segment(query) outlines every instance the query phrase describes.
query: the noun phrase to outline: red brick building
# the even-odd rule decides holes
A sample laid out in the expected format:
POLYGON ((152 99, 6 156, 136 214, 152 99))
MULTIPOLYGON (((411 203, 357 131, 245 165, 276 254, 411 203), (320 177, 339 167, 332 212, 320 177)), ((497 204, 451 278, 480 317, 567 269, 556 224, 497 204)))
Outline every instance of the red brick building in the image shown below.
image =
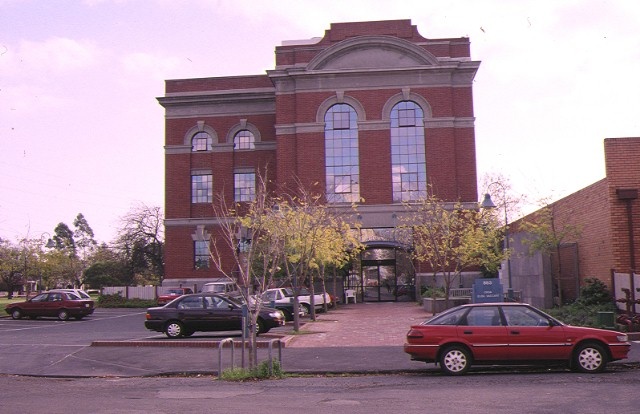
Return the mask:
MULTIPOLYGON (((529 236, 522 233, 512 234, 515 250, 511 260, 513 288, 522 291, 524 300, 541 306, 550 307, 554 297, 561 297, 563 301, 572 301, 578 297, 580 288, 586 278, 598 278, 612 288, 616 297, 625 297, 621 288, 631 288, 634 297, 640 298, 634 287, 640 287, 640 278, 628 276, 637 271, 640 258, 640 241, 636 240, 640 229, 640 201, 637 196, 640 185, 640 138, 612 138, 603 140, 606 170, 606 177, 595 183, 551 204, 554 223, 558 232, 569 226, 578 230, 577 234, 563 239, 559 258, 555 255, 550 258, 542 255, 528 255, 526 246, 521 242, 529 236), (558 284, 557 264, 562 264, 562 274, 558 284)), ((522 220, 530 220, 536 212, 522 220)))
MULTIPOLYGON (((158 99, 166 111, 166 227, 165 284, 199 285, 219 275, 203 253, 203 246, 215 230, 211 204, 214 194, 223 192, 227 200, 248 201, 254 195, 256 178, 266 174, 278 189, 292 188, 300 183, 306 186, 319 185, 330 204, 346 204, 360 200, 358 209, 362 225, 372 234, 393 227, 402 201, 415 199, 425 194, 428 186, 441 199, 448 201, 477 202, 476 164, 472 83, 480 62, 471 60, 469 38, 427 39, 408 20, 332 24, 323 37, 304 41, 288 41, 275 48, 275 68, 263 75, 174 80, 166 80, 166 95, 158 99)), ((388 263, 368 263, 379 276, 388 263)))

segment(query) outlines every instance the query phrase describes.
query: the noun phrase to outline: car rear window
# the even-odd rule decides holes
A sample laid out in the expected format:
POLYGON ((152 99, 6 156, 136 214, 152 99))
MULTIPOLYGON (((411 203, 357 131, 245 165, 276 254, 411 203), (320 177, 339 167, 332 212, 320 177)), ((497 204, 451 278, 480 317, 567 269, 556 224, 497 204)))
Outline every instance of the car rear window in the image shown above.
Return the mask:
POLYGON ((468 309, 466 308, 460 308, 456 309, 450 310, 424 322, 423 325, 458 325, 466 313, 468 309))

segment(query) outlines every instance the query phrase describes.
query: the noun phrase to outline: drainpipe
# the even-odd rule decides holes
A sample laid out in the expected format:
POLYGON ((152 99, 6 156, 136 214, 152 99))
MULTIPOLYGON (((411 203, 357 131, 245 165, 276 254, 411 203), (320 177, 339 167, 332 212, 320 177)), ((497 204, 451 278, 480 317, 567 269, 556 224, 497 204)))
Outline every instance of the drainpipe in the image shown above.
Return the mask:
POLYGON ((626 205, 628 234, 629 254, 630 284, 631 296, 632 303, 634 303, 634 312, 635 310, 635 291, 634 281, 635 259, 635 247, 633 229, 633 224, 632 201, 638 198, 638 189, 627 189, 617 188, 616 192, 618 200, 624 201, 626 205))

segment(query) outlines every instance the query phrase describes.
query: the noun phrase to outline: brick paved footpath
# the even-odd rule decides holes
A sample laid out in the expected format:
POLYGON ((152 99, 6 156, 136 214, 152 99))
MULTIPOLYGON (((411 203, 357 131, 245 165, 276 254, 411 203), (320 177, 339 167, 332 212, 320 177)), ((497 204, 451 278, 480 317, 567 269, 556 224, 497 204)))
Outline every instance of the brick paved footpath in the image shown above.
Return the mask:
POLYGON ((374 346, 402 346, 410 326, 426 320, 431 314, 424 311, 422 307, 412 302, 367 302, 362 303, 339 305, 338 309, 330 309, 328 313, 319 313, 316 320, 305 323, 299 334, 289 338, 286 342, 286 348, 313 347, 351 347, 374 346))

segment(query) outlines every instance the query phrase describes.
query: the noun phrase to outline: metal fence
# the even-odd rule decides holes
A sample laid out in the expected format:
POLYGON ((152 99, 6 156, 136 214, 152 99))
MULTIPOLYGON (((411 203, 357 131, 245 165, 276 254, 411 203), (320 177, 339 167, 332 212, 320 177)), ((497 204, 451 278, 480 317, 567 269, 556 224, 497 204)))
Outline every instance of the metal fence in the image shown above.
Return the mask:
POLYGON ((118 294, 126 299, 136 299, 155 300, 162 291, 161 290, 162 288, 158 286, 119 286, 115 287, 102 287, 101 294, 105 295, 118 294))

